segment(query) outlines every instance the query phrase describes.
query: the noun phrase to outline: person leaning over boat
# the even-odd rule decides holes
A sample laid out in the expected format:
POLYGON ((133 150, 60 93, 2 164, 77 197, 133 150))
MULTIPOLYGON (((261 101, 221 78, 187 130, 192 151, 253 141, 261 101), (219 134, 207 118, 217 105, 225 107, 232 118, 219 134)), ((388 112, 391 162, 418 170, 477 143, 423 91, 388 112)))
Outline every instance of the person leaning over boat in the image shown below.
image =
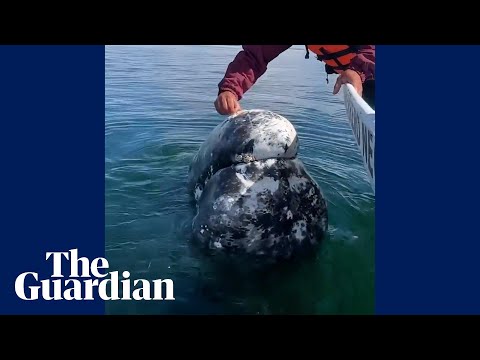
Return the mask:
MULTIPOLYGON (((305 59, 309 59, 309 50, 317 55, 317 59, 324 62, 328 80, 328 74, 339 74, 333 89, 333 94, 337 94, 342 84, 350 83, 369 105, 374 109, 375 79, 375 45, 305 45, 306 49, 305 59)), ((267 70, 267 65, 278 56, 293 45, 242 45, 242 49, 228 66, 225 75, 218 85, 219 90, 214 104, 218 113, 222 115, 230 115, 241 110, 240 101, 244 95, 267 70)))

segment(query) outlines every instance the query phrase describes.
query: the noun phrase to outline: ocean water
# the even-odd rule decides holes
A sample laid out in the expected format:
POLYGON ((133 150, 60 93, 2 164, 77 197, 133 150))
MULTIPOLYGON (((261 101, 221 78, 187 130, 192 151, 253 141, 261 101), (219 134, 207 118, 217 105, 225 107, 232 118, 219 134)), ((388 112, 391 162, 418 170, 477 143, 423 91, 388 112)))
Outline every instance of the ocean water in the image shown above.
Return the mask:
POLYGON ((300 147, 299 156, 321 188, 327 200, 329 211, 329 231, 316 256, 302 263, 256 274, 244 274, 219 267, 215 260, 198 253, 190 242, 191 224, 194 213, 185 187, 189 164, 200 145, 214 127, 225 118, 216 113, 213 103, 217 94, 217 85, 224 74, 227 65, 240 50, 240 46, 107 46, 105 57, 105 217, 106 255, 112 270, 129 271, 132 279, 173 279, 175 301, 108 301, 106 307, 107 314, 368 314, 374 312, 374 254, 375 244, 374 221, 375 199, 346 115, 342 94, 332 95, 335 76, 330 76, 328 85, 323 65, 312 57, 306 61, 303 46, 294 46, 272 62, 267 72, 245 96, 241 103, 243 109, 262 108, 277 112, 289 119, 297 129, 300 147))

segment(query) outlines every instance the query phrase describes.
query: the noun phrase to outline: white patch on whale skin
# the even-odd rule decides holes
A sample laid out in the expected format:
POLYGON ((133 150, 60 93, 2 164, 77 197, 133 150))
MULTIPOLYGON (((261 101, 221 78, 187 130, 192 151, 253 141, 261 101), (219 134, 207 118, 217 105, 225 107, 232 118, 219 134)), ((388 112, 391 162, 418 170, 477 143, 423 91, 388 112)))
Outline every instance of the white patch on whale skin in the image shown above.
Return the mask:
POLYGON ((195 189, 194 196, 196 201, 198 201, 202 193, 202 189, 201 191, 200 187, 196 187, 195 189))
POLYGON ((277 161, 277 159, 268 159, 264 162, 265 166, 269 167, 272 167, 277 161))
POLYGON ((296 156, 298 144, 293 144, 297 134, 291 122, 281 115, 269 111, 257 109, 240 112, 231 118, 236 117, 243 122, 250 122, 251 126, 248 138, 244 139, 244 144, 248 143, 252 140, 254 141, 253 148, 253 158, 246 158, 241 160, 246 161, 252 161, 273 158, 292 158, 296 156))
POLYGON ((270 177, 266 177, 254 183, 248 190, 249 190, 247 195, 245 190, 244 195, 243 208, 246 213, 254 215, 257 212, 261 210, 266 208, 264 201, 259 201, 258 198, 264 200, 266 194, 269 198, 276 191, 278 190, 279 185, 279 181, 274 179, 270 177))
POLYGON ((267 167, 268 168, 269 168, 275 165, 278 161, 278 159, 275 159, 271 158, 263 161, 259 161, 255 162, 255 166, 259 169, 261 170, 267 167))
POLYGON ((253 110, 248 111, 250 110, 241 110, 239 111, 235 112, 237 113, 231 114, 231 115, 227 117, 226 121, 229 121, 245 113, 247 113, 253 110))
POLYGON ((254 140, 253 154, 256 159, 262 159, 274 157, 292 157, 296 155, 296 146, 293 146, 294 139, 296 138, 296 132, 292 124, 286 119, 280 116, 277 116, 269 118, 260 114, 258 121, 259 123, 251 130, 250 138, 254 140), (285 147, 287 147, 287 152, 285 151, 285 147))
POLYGON ((300 220, 296 222, 295 222, 292 228, 292 234, 293 238, 299 242, 303 241, 305 238, 305 237, 302 233, 302 231, 306 231, 306 224, 305 220, 300 220))
POLYGON ((212 206, 214 210, 229 211, 236 200, 232 196, 226 195, 221 195, 220 197, 216 199, 212 206))
POLYGON ((292 176, 288 178, 289 186, 291 190, 297 191, 302 189, 307 185, 308 181, 307 179, 302 177, 298 177, 294 175, 292 175, 292 176))
POLYGON ((237 170, 238 173, 238 170, 241 172, 239 173, 246 177, 247 165, 248 164, 238 164, 236 165, 235 166, 235 167, 237 170))
POLYGON ((258 228, 253 224, 251 223, 246 226, 246 242, 247 240, 246 251, 252 253, 258 252, 257 251, 257 249, 262 247, 261 241, 265 231, 258 228))
POLYGON ((287 215, 287 219, 292 219, 293 217, 293 215, 291 211, 289 210, 288 209, 287 215))
POLYGON ((257 193, 266 192, 273 193, 278 190, 279 185, 279 181, 274 179, 275 178, 268 177, 264 177, 264 178, 256 182, 255 182, 254 186, 251 187, 251 190, 252 194, 256 195, 257 193))
POLYGON ((239 174, 237 171, 236 176, 239 180, 243 186, 240 192, 241 195, 245 194, 248 189, 254 184, 254 182, 246 178, 247 177, 243 174, 239 174))

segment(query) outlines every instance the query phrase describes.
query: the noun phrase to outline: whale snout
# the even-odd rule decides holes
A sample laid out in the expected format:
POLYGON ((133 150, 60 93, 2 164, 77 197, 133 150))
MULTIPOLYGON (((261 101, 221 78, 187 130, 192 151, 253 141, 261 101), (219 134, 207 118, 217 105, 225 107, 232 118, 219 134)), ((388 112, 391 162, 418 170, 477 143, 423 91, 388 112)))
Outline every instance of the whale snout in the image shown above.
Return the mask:
POLYGON ((326 202, 318 185, 306 170, 304 165, 297 156, 298 146, 298 137, 292 124, 282 116, 269 111, 256 110, 248 111, 244 110, 216 127, 202 145, 190 168, 189 176, 191 193, 196 199, 197 212, 192 225, 193 236, 197 243, 210 250, 231 253, 239 253, 272 259, 289 259, 300 254, 313 252, 326 233, 328 225, 328 216, 326 202))

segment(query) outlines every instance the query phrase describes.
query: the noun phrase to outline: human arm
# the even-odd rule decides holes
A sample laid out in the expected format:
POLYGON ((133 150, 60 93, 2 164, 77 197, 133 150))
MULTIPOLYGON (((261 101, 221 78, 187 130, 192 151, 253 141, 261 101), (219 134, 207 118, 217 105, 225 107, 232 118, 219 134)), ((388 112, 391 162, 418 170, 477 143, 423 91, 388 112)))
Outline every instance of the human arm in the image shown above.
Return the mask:
POLYGON ((224 115, 231 114, 240 109, 238 101, 241 100, 245 92, 249 90, 266 71, 269 63, 282 53, 288 49, 292 45, 243 45, 241 50, 236 56, 233 61, 229 63, 224 76, 218 85, 218 96, 215 102, 215 106, 218 112, 224 115))
POLYGON ((348 68, 356 72, 360 75, 363 84, 366 80, 375 80, 375 45, 359 45, 359 51, 356 57, 352 59, 348 68))
POLYGON ((363 83, 368 80, 375 80, 375 45, 359 45, 359 50, 357 55, 350 63, 348 69, 339 76, 335 85, 333 93, 336 94, 338 93, 342 84, 349 83, 353 85, 361 97, 363 88, 363 83))

